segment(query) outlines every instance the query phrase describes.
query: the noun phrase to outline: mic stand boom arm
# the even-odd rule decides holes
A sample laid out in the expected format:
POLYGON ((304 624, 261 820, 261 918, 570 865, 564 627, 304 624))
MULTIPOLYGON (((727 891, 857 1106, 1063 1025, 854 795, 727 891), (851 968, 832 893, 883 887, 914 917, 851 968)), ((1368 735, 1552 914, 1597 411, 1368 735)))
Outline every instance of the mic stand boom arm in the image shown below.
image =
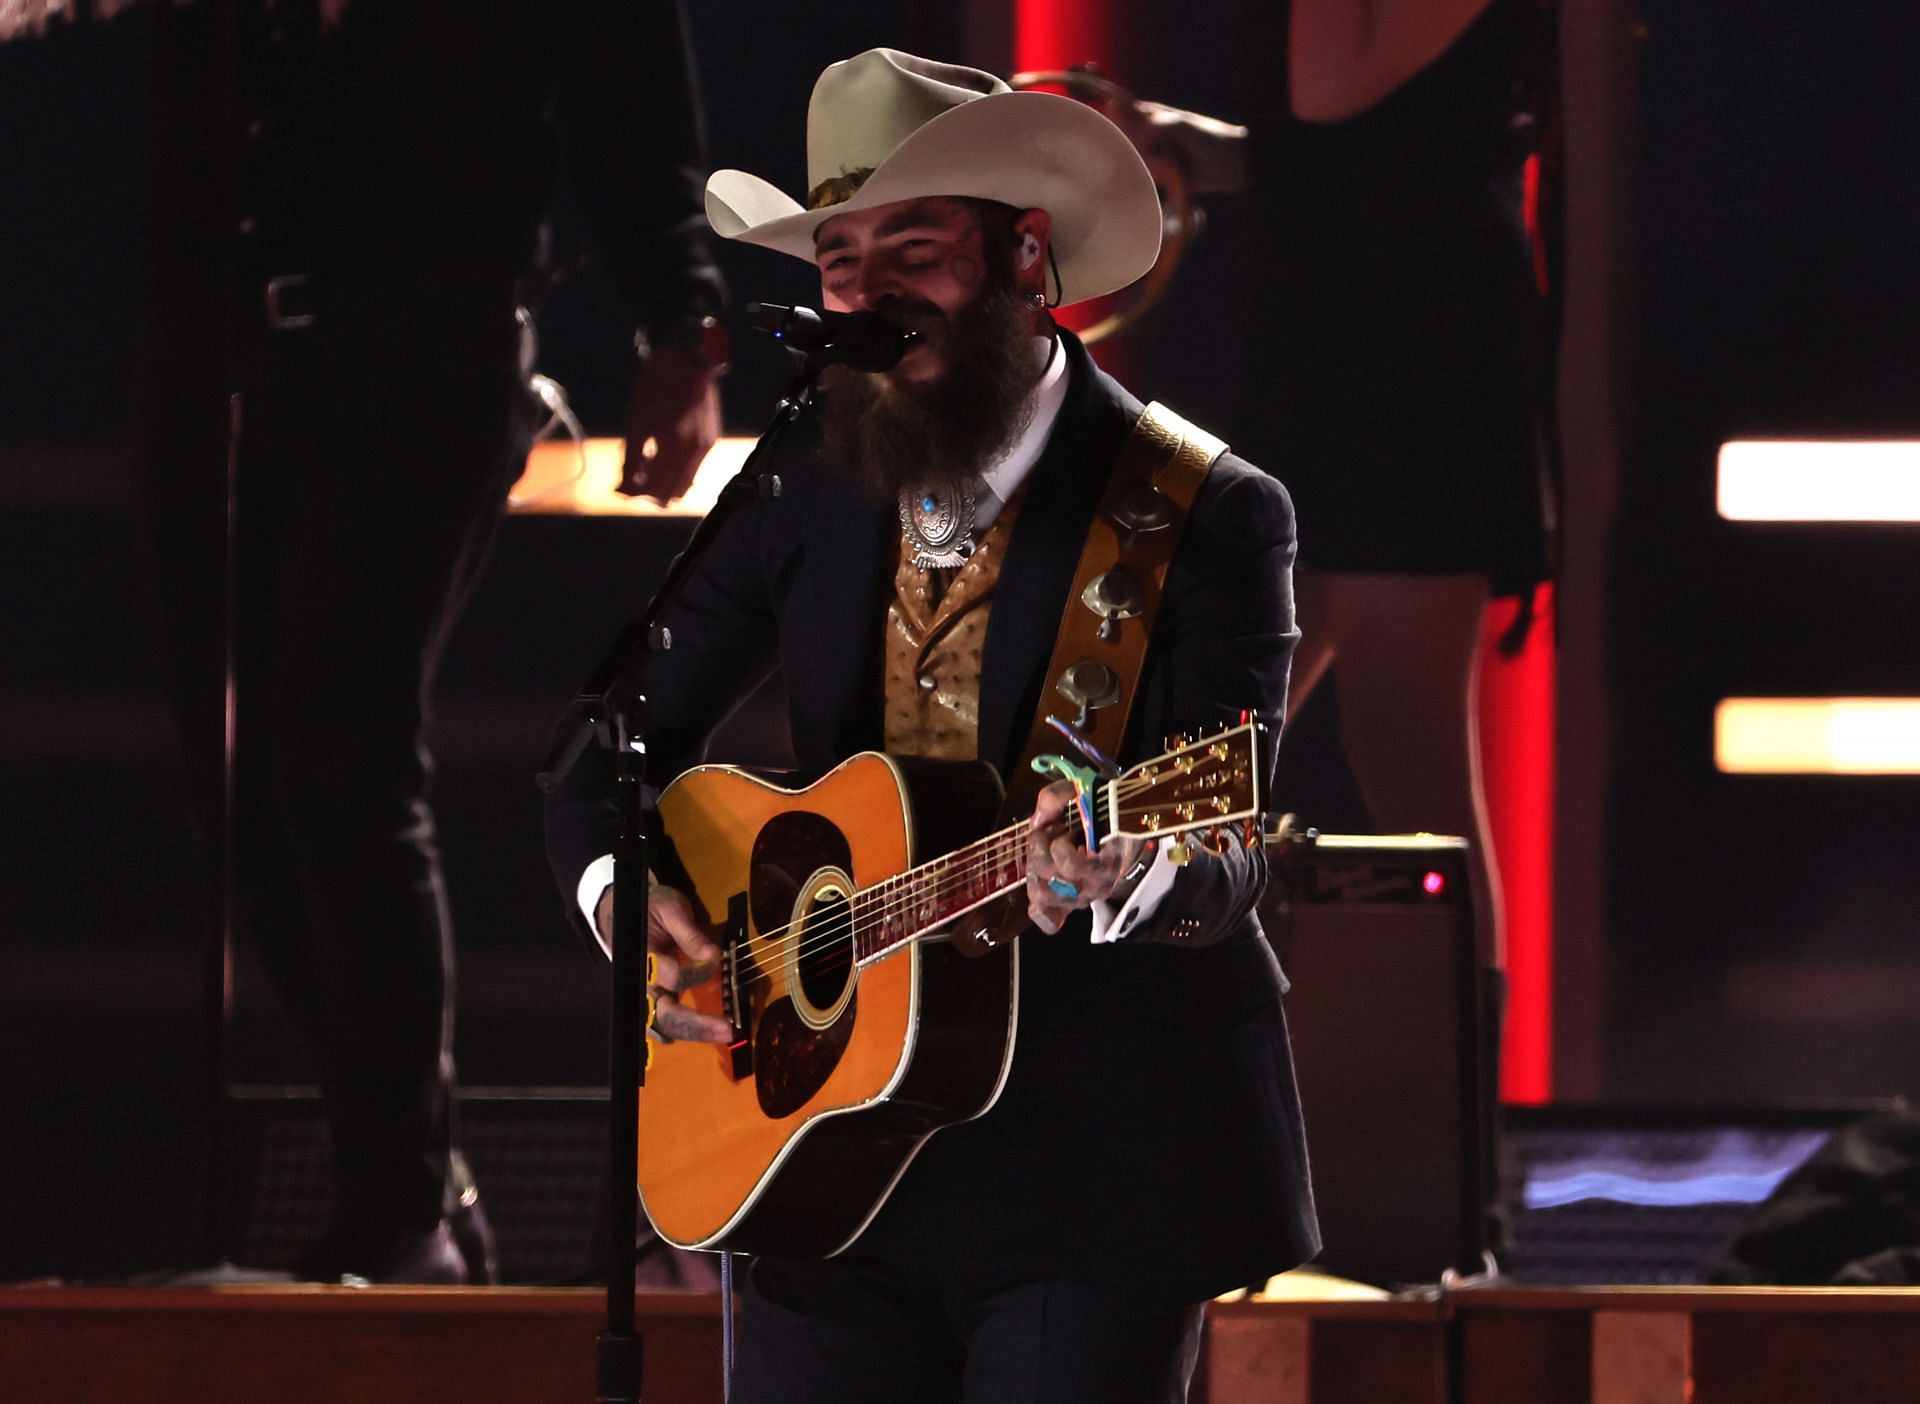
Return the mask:
MULTIPOLYGON (((809 359, 799 377, 790 385, 752 451, 733 478, 721 490, 713 507, 696 525, 640 619, 625 627, 560 721, 537 781, 545 792, 557 789, 590 742, 617 749, 615 731, 621 718, 644 706, 643 681, 647 659, 654 650, 665 651, 671 647, 671 634, 659 624, 676 599, 683 584, 732 513, 748 498, 780 495, 778 477, 769 471, 780 440, 810 402, 823 365, 809 359)), ((639 740, 641 732, 630 727, 630 735, 639 740)))
POLYGON ((778 444, 810 401, 822 366, 810 360, 780 402, 749 457, 693 531, 640 620, 625 628, 560 722, 538 781, 543 791, 554 791, 593 741, 614 751, 620 828, 614 851, 610 1088, 607 1312, 605 1327, 599 1339, 598 1396, 602 1404, 639 1404, 643 1362, 642 1342, 635 1323, 634 1279, 637 1229, 637 1093, 644 1079, 646 934, 648 893, 645 670, 652 652, 671 648, 671 634, 660 622, 719 531, 737 508, 753 497, 779 495, 779 480, 771 471, 778 444))

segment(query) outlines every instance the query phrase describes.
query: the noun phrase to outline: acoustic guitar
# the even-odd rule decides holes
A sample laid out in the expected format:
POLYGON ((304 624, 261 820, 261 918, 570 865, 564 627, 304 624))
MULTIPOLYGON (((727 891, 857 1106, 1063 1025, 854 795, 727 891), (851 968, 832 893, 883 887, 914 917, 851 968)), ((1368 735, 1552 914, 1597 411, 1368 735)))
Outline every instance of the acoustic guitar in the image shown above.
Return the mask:
MULTIPOLYGON (((996 1101, 1010 1065, 1018 1006, 1018 943, 985 936, 989 904, 1025 886, 1029 818, 996 829, 1004 792, 992 766, 860 753, 805 789, 789 790, 732 767, 701 766, 677 778, 657 805, 667 842, 661 873, 682 887, 723 948, 714 975, 682 997, 696 1009, 728 1019, 736 1033, 731 1047, 685 1041, 655 1047, 639 1098, 638 1181, 643 1207, 663 1239, 682 1247, 824 1257, 846 1248, 872 1219, 921 1145, 940 1127, 980 1116, 996 1101)), ((1188 738, 1105 782, 1081 771, 1080 812, 1094 842, 1114 834, 1147 840, 1211 829, 1211 841, 1258 841, 1262 727, 1249 720, 1209 736, 1188 738)), ((1191 852, 1184 838, 1169 856, 1191 852)))

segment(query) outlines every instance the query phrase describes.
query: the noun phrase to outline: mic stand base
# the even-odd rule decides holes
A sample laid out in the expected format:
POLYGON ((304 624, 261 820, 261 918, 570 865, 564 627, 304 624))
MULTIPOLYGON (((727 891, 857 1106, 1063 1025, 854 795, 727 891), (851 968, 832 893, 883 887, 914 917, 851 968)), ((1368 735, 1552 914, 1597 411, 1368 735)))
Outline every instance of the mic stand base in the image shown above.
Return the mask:
POLYGON ((644 1342, 640 1333, 631 1328, 625 1332, 606 1329, 598 1336, 598 1404, 638 1404, 643 1373, 644 1342))

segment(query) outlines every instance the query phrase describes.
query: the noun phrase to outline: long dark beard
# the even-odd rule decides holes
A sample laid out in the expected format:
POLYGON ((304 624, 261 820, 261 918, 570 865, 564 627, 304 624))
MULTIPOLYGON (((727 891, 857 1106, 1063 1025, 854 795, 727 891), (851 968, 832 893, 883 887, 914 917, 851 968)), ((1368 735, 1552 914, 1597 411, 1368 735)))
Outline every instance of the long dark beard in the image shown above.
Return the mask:
POLYGON ((1031 352, 1031 314, 1009 279, 949 320, 934 309, 888 313, 928 338, 944 341, 947 366, 937 381, 923 385, 834 368, 823 377, 821 453, 827 462, 856 477, 879 498, 891 498, 907 485, 946 485, 971 479, 1006 451, 1028 427, 1033 411, 1031 393, 1040 375, 1031 352))

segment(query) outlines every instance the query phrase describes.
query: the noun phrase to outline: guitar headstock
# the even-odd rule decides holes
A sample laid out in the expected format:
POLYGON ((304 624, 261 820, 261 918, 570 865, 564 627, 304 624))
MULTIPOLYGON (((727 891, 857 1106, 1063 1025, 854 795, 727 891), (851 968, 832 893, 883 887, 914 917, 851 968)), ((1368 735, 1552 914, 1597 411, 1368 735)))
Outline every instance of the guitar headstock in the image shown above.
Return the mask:
POLYGON ((1201 829, 1216 829, 1215 841, 1230 828, 1257 836, 1264 768, 1261 749, 1265 726, 1251 718, 1209 734, 1173 738, 1164 753, 1128 769, 1102 788, 1102 807, 1108 833, 1143 840, 1201 829))

